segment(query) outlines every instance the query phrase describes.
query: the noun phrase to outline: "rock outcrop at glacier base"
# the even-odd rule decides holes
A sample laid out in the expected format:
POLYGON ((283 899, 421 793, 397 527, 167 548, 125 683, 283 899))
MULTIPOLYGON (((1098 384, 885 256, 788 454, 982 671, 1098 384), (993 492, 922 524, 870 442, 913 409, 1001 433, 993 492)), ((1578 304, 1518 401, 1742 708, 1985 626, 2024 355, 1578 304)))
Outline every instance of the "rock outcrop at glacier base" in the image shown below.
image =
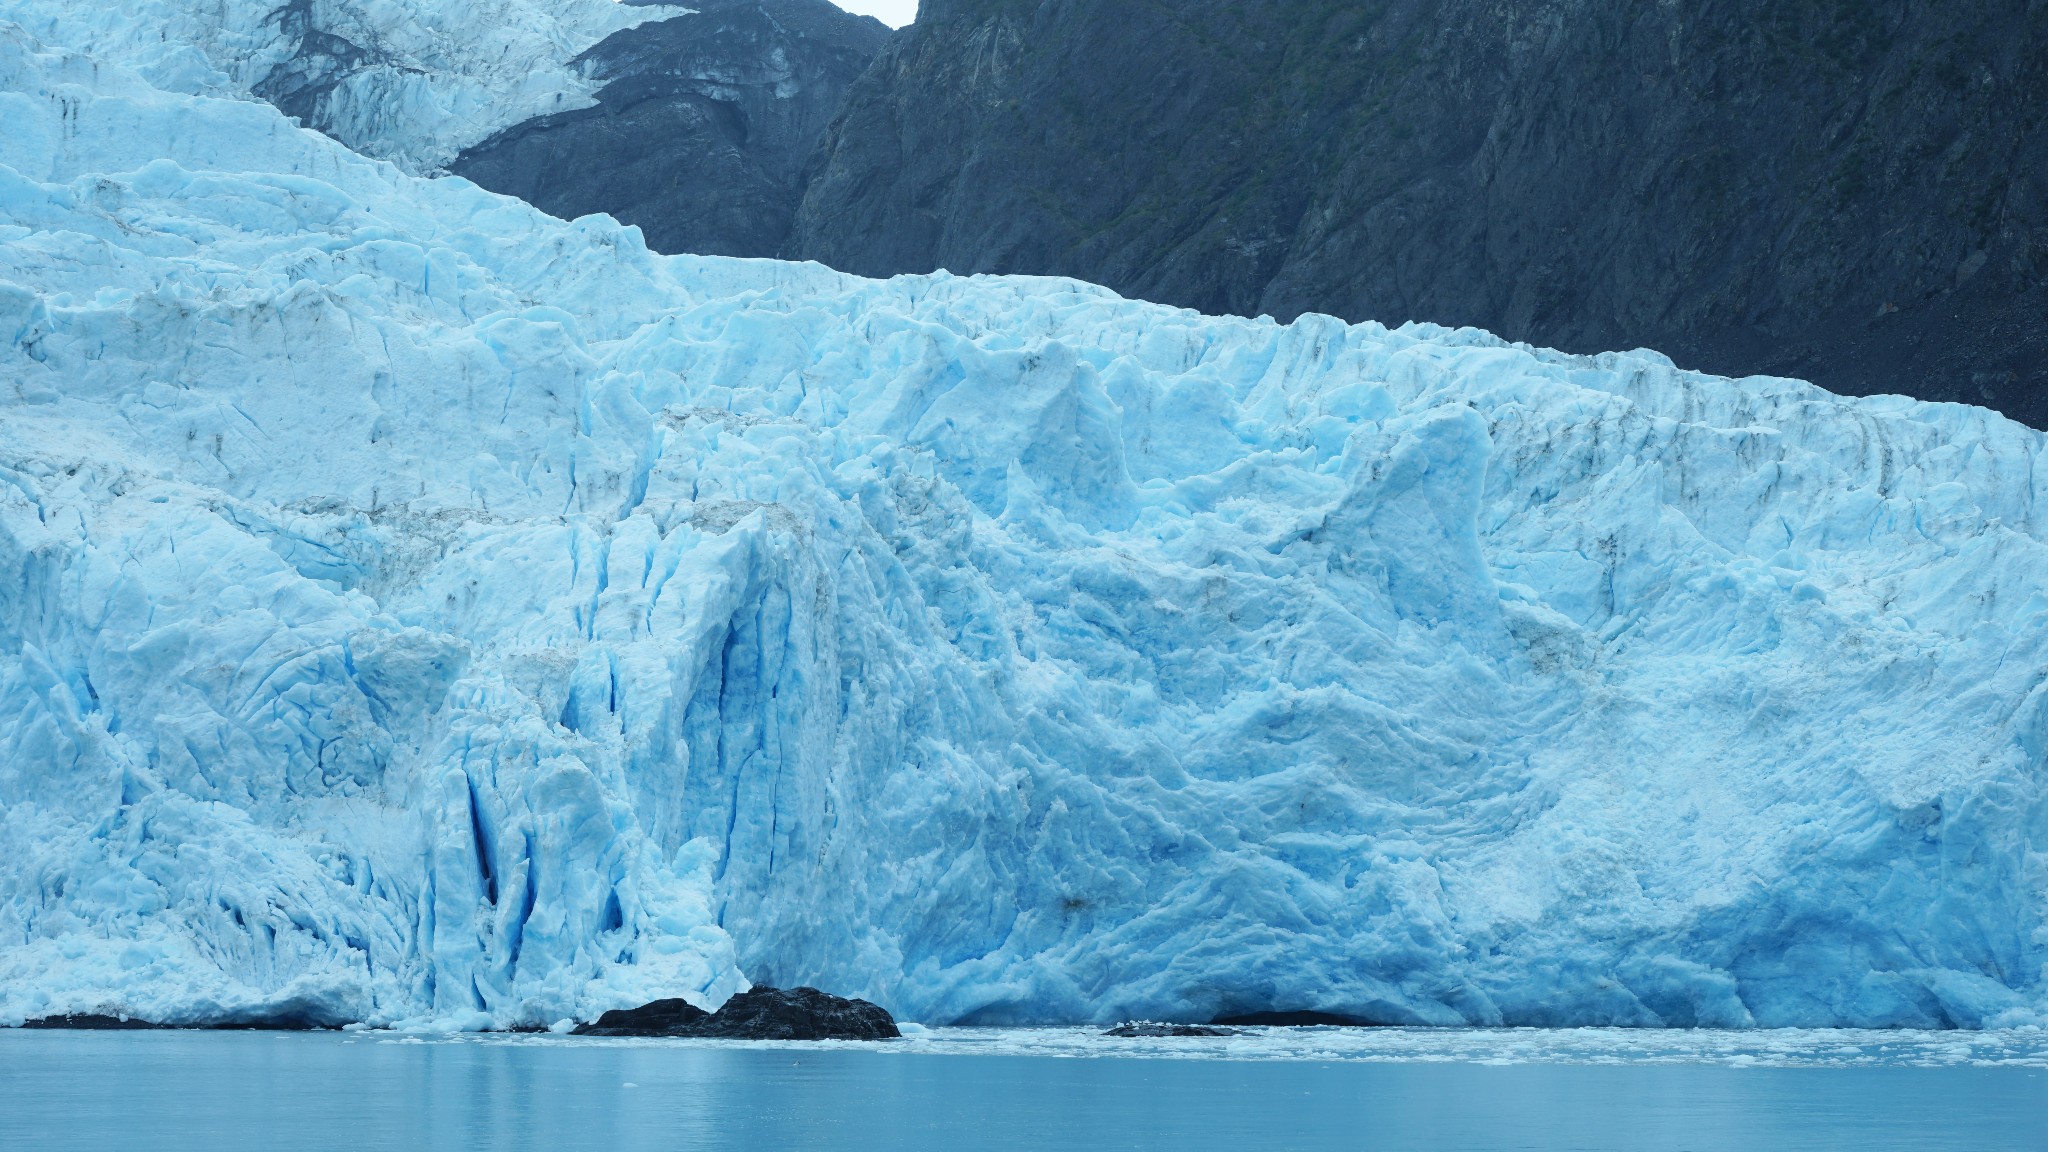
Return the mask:
POLYGON ((2041 1020, 2048 939, 2048 477, 2042 436, 1985 410, 1685 373, 1652 353, 1564 357, 1465 330, 1202 318, 1069 281, 928 276, 874 283, 801 264, 650 256, 635 231, 594 218, 567 225, 460 181, 420 181, 295 128, 265 105, 182 96, 0 28, 0 613, 0 1022, 96 1012, 185 1024, 243 1017, 512 1028, 682 996, 709 1008, 752 981, 827 987, 922 1021, 1182 1020, 1291 1010, 1409 1023, 1992 1025, 2041 1020))

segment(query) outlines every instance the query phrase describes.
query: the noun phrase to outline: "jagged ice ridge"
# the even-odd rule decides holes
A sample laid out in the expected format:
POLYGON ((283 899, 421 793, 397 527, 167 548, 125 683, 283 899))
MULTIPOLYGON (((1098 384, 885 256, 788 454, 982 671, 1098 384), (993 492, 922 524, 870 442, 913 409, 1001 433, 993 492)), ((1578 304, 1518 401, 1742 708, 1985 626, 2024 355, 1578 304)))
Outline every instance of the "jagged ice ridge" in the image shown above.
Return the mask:
POLYGON ((0 20, 13 20, 45 44, 66 47, 136 70, 154 86, 177 93, 270 101, 353 149, 418 173, 435 172, 466 148, 529 118, 591 106, 597 86, 578 64, 577 57, 613 32, 690 12, 687 7, 629 5, 613 0, 127 0, 109 5, 71 0, 0 0, 0 20))
POLYGON ((347 151, 260 104, 185 95, 0 24, 0 563, 0 1024, 65 1012, 479 1027, 539 1025, 675 994, 712 1006, 749 980, 816 984, 927 1021, 1190 1019, 1271 1007, 1427 1023, 1982 1026, 2040 1021, 2048 948, 2048 478, 2041 435, 1976 408, 1836 397, 1795 381, 1699 377, 1649 353, 1573 358, 1436 328, 1206 318, 1051 279, 848 278, 815 266, 649 255, 635 232, 599 217, 566 224, 457 180, 425 181, 347 151))

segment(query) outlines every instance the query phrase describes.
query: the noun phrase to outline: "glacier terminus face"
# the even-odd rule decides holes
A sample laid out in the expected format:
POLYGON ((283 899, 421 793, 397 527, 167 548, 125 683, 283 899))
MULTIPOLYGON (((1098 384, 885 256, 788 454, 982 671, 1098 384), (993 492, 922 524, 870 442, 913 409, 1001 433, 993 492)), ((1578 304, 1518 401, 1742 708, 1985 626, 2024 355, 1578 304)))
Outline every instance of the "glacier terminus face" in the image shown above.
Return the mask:
POLYGON ((937 276, 868 282, 811 265, 650 255, 636 232, 600 217, 564 223, 455 179, 423 180, 299 127, 235 82, 179 83, 135 49, 59 47, 0 23, 0 824, 0 1025, 64 1013, 471 1028, 540 1027, 670 995, 712 1007, 751 981, 864 996, 911 1020, 997 1024, 1316 1010, 1387 1023, 1690 1026, 2001 1026, 2042 1021, 2048 932, 2048 458, 2042 435, 1977 408, 1837 397, 1791 380, 1705 378, 1647 352, 1573 358, 1450 329, 1199 317, 1068 281, 937 276))

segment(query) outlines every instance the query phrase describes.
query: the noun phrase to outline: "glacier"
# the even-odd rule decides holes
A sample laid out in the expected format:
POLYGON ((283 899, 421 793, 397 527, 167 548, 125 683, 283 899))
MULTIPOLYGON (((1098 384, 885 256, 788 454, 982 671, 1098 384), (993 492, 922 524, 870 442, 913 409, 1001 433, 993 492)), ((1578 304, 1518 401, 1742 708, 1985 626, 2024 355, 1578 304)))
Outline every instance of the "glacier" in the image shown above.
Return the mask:
POLYGON ((811 265, 650 255, 637 233, 602 216, 564 223, 455 179, 423 179, 296 126, 267 104, 192 92, 0 22, 0 1022, 62 1014, 473 1029, 539 1027, 673 994, 710 1007, 752 982, 818 985, 929 1023, 1003 1024, 1315 1009, 1388 1023, 1685 1026, 2013 1026, 2048 1015, 2048 470, 2043 435, 1978 408, 1838 397, 1793 380, 1706 378, 1648 352, 1569 357, 1466 330, 1202 317, 1061 280, 935 276, 870 282, 811 265))
POLYGON ((0 20, 14 21, 44 44, 70 48, 138 72, 154 86, 178 93, 270 101, 305 123, 358 151, 420 174, 437 171, 467 148, 530 118, 593 106, 598 86, 577 58, 610 34, 648 22, 692 13, 687 7, 612 0, 124 0, 117 4, 87 4, 72 0, 0 0, 0 20))

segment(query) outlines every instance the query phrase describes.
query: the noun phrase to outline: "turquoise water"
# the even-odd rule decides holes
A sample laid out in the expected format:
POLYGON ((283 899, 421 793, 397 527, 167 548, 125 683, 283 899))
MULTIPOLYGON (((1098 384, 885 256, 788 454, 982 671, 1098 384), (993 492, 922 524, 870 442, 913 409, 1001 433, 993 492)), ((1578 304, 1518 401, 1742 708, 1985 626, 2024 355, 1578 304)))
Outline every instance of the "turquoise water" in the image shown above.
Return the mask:
POLYGON ((9 1149, 929 1149, 1129 1149, 1594 1150, 1959 1149, 1974 1152, 2048 1149, 2048 1034, 2003 1034, 1387 1032, 1264 1031, 1232 1041, 1118 1042, 1082 1030, 943 1031, 880 1047, 575 1040, 551 1037, 396 1037, 378 1034, 0 1032, 0 1146, 9 1149))

